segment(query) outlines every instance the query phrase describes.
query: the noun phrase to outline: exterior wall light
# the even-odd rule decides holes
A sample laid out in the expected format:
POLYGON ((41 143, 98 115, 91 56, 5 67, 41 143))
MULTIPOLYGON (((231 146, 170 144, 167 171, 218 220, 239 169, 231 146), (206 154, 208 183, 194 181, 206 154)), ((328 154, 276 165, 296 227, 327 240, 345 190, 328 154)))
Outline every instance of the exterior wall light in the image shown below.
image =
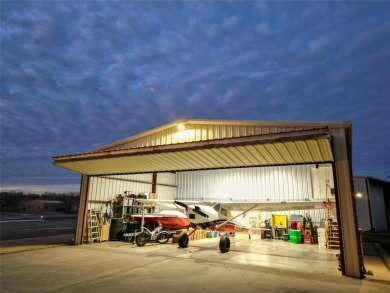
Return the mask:
POLYGON ((355 194, 357 198, 362 198, 363 196, 364 195, 360 192, 358 192, 355 194))
POLYGON ((178 129, 179 131, 184 130, 186 129, 186 125, 182 123, 178 125, 178 129))

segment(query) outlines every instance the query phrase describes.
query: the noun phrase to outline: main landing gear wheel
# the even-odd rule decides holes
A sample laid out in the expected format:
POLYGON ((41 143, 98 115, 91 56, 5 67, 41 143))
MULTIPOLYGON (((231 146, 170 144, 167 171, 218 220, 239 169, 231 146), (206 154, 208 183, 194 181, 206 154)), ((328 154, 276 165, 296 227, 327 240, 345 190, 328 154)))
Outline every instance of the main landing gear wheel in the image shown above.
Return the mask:
POLYGON ((157 237, 157 242, 161 244, 166 244, 168 242, 169 238, 169 234, 166 232, 161 232, 157 237))
POLYGON ((188 246, 189 238, 186 232, 182 232, 182 234, 181 232, 178 238, 178 244, 180 248, 186 248, 188 246))
POLYGON ((223 235, 220 240, 219 246, 221 253, 224 253, 229 252, 230 248, 230 240, 228 236, 227 235, 223 235))
POLYGON ((147 234, 143 232, 139 234, 136 237, 136 241, 135 241, 138 247, 139 246, 144 246, 149 240, 149 238, 147 234))

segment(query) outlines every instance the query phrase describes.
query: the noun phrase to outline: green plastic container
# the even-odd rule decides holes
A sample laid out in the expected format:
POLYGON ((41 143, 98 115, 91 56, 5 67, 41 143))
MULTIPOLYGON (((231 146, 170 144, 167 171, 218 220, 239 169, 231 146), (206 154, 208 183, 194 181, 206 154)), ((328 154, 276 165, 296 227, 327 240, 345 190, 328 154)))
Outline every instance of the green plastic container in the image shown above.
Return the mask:
POLYGON ((293 236, 290 236, 290 242, 294 244, 301 244, 302 242, 301 236, 297 237, 293 236))
POLYGON ((301 237, 301 231, 299 230, 289 230, 289 233, 290 237, 301 237))

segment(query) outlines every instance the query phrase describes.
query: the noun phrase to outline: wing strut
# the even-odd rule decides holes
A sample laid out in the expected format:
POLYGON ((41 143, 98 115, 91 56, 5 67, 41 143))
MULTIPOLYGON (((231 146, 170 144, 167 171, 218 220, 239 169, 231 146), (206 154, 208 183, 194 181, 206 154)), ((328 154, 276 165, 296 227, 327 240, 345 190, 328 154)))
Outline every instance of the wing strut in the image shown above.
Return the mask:
POLYGON ((253 209, 257 207, 258 206, 257 204, 252 207, 244 211, 231 219, 226 221, 221 224, 216 226, 218 228, 219 228, 227 224, 231 221, 240 216, 253 209))

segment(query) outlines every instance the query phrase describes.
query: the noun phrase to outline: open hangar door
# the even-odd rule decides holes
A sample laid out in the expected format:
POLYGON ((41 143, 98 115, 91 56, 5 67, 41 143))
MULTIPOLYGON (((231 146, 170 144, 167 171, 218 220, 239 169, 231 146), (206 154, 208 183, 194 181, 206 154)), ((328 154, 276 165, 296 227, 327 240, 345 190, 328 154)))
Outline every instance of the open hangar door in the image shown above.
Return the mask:
MULTIPOLYGON (((202 201, 213 202, 230 200, 240 202, 244 201, 253 202, 276 201, 281 202, 323 200, 327 198, 334 203, 334 195, 332 191, 334 184, 331 164, 313 164, 309 165, 258 167, 176 172, 149 174, 111 175, 112 176, 91 177, 89 192, 89 209, 106 211, 107 207, 103 195, 110 194, 112 199, 118 194, 123 194, 123 190, 132 190, 134 194, 141 194, 145 193, 152 197, 153 181, 155 179, 155 194, 159 199, 170 200, 176 199, 181 200, 202 201)), ((241 240, 241 250, 243 242, 249 243, 255 240, 267 239, 261 242, 262 249, 256 252, 263 256, 272 253, 271 257, 289 258, 290 265, 299 268, 304 263, 310 262, 312 269, 322 269, 311 261, 316 260, 320 263, 328 263, 327 259, 331 260, 330 264, 337 272, 336 254, 340 252, 338 238, 328 239, 325 235, 326 221, 329 217, 324 206, 322 209, 299 210, 284 210, 269 212, 257 212, 251 211, 244 217, 236 218, 240 224, 247 227, 251 227, 250 232, 252 241, 248 242, 246 234, 236 235, 237 240, 241 240), (285 231, 283 234, 293 232, 291 228, 292 221, 302 222, 304 217, 309 217, 315 230, 309 246, 303 244, 306 240, 302 237, 299 247, 288 247, 298 244, 289 240, 283 242, 282 233, 275 235, 276 231, 285 231), (272 224, 270 229, 272 240, 264 236, 265 221, 274 219, 281 216, 286 217, 286 226, 281 226, 277 223, 277 230, 272 224)), ((241 210, 232 210, 232 216, 242 212, 241 210)), ((334 209, 332 221, 337 222, 336 214, 334 209)), ((321 268, 327 272, 331 269, 326 265, 321 268)), ((197 246, 196 242, 191 244, 197 246)), ((241 252, 246 253, 245 249, 241 252)))
MULTIPOLYGON (((357 226, 355 204, 353 195, 351 167, 351 122, 308 122, 201 120, 180 120, 85 153, 54 157, 54 165, 68 169, 82 174, 80 206, 75 239, 75 244, 82 244, 88 208, 91 182, 95 177, 175 172, 179 173, 188 171, 239 168, 264 167, 316 164, 331 164, 334 176, 335 201, 338 208, 337 218, 340 231, 340 244, 342 268, 343 275, 360 278, 364 277, 361 247, 357 226)), ((155 183, 152 179, 152 190, 155 183)))
MULTIPOLYGON (((292 230, 292 222, 303 222, 308 218, 312 224, 312 228, 309 232, 314 234, 308 242, 313 241, 322 248, 340 250, 340 242, 337 221, 337 212, 335 200, 333 173, 331 164, 312 164, 310 165, 300 165, 246 168, 181 172, 177 174, 177 197, 181 200, 203 201, 210 202, 226 201, 254 203, 261 202, 280 202, 280 210, 250 211, 243 216, 234 219, 243 226, 251 228, 250 234, 264 234, 266 223, 271 224, 270 230, 273 239, 276 233, 280 236, 292 230), (333 203, 329 208, 325 205, 311 209, 299 210, 295 209, 289 202, 312 202, 310 201, 333 203), (287 220, 282 224, 273 222, 275 216, 283 216, 287 220), (320 242, 318 242, 318 232, 320 232, 320 242)), ((238 205, 237 210, 232 210, 230 217, 235 217, 243 212, 238 205)))

